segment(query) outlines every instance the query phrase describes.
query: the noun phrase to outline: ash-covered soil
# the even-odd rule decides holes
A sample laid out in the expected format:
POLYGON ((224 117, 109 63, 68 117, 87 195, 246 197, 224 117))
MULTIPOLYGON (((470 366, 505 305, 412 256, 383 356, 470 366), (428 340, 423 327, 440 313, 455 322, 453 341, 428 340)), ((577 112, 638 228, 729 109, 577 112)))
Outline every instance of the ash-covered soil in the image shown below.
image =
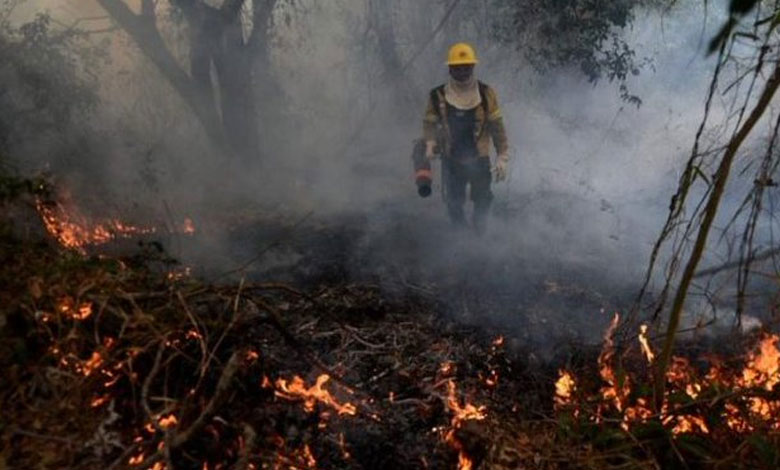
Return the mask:
POLYGON ((627 261, 619 251, 626 244, 610 232, 588 233, 576 231, 578 221, 558 218, 550 207, 558 202, 581 207, 582 217, 600 217, 611 227, 615 218, 601 207, 569 196, 549 195, 545 198, 517 202, 514 206, 496 204, 489 231, 480 238, 469 229, 454 229, 445 217, 442 202, 410 200, 408 204, 387 204, 368 212, 260 216, 252 214, 221 224, 232 228, 227 232, 198 242, 207 248, 185 250, 184 259, 201 268, 205 278, 268 280, 283 281, 305 289, 325 284, 354 283, 376 286, 389 295, 419 294, 440 304, 442 314, 463 325, 478 326, 491 333, 507 335, 511 343, 535 350, 535 354, 547 358, 569 343, 597 343, 615 311, 627 311, 638 292, 642 261, 638 255, 627 261), (534 217, 546 218, 543 232, 534 217), (210 243, 219 248, 208 249, 210 243))

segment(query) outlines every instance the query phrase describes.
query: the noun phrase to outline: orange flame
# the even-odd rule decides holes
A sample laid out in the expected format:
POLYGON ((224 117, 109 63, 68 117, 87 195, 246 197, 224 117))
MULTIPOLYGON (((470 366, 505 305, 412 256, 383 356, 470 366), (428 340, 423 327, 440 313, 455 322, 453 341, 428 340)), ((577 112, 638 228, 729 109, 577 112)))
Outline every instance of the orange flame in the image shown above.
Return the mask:
POLYGON ((99 397, 95 397, 91 402, 90 406, 94 408, 102 406, 104 404, 110 400, 110 396, 108 395, 104 395, 99 397))
POLYGON ((477 407, 469 403, 465 403, 464 406, 460 406, 454 381, 450 379, 447 382, 448 395, 447 400, 447 406, 449 410, 453 412, 451 424, 454 427, 458 427, 462 421, 471 420, 481 420, 485 418, 485 406, 477 407))
POLYGON ((67 209, 60 203, 52 204, 37 200, 36 206, 46 229, 64 247, 74 249, 83 253, 86 246, 104 244, 120 237, 127 237, 153 233, 157 230, 152 227, 140 227, 127 224, 115 219, 97 223, 93 223, 74 206, 67 209))
POLYGON ((554 400, 556 408, 563 407, 571 404, 574 391, 576 390, 576 383, 571 373, 562 369, 559 372, 559 378, 555 384, 555 395, 554 400))
POLYGON ((144 453, 143 453, 138 454, 138 455, 130 457, 128 461, 128 464, 133 465, 137 465, 141 464, 144 460, 145 456, 144 453))
POLYGON ((91 355, 90 359, 81 363, 76 366, 77 371, 84 375, 85 377, 90 375, 103 364, 103 360, 101 354, 95 350, 91 355))
POLYGON ((655 356, 650 346, 647 334, 648 327, 645 323, 640 326, 640 332, 638 338, 640 345, 648 363, 652 364, 654 360, 655 356))
MULTIPOLYGON (((58 202, 36 200, 36 207, 46 229, 62 246, 84 253, 87 246, 104 244, 116 239, 156 233, 158 228, 132 225, 117 219, 108 219, 101 221, 92 221, 75 206, 67 192, 63 192, 58 202)), ((195 226, 191 218, 187 217, 177 230, 186 235, 191 235, 195 233, 195 226)))
POLYGON ((750 352, 748 356, 748 361, 742 373, 742 377, 738 384, 744 387, 761 387, 770 392, 780 381, 780 351, 778 348, 778 343, 780 339, 777 335, 768 335, 763 338, 759 344, 759 353, 750 352))
POLYGON ((472 404, 466 402, 463 406, 460 405, 455 384, 453 380, 447 379, 447 385, 448 394, 446 402, 447 408, 453 413, 451 421, 451 429, 444 435, 444 440, 459 452, 458 460, 459 458, 458 470, 471 470, 473 466, 473 462, 464 452, 460 443, 455 436, 455 430, 459 428, 465 420, 481 420, 485 419, 486 415, 484 406, 477 407, 472 404))
POLYGON ((455 363, 451 361, 446 361, 442 363, 441 362, 439 369, 439 373, 443 375, 444 376, 449 376, 453 374, 455 370, 455 363))
POLYGON ((190 235, 195 233, 195 227, 193 221, 189 218, 185 218, 181 228, 182 233, 190 235))
POLYGON ((357 411, 356 406, 350 403, 340 404, 323 386, 331 377, 326 374, 322 374, 317 379, 315 385, 309 388, 306 387, 303 379, 299 376, 295 376, 290 383, 283 379, 278 379, 276 382, 277 391, 275 392, 276 396, 290 400, 303 399, 304 403, 304 409, 308 412, 313 412, 317 401, 335 409, 339 415, 346 414, 351 415, 355 415, 357 411))
MULTIPOLYGON (((293 469, 304 469, 317 470, 317 462, 308 444, 305 444, 301 449, 295 450, 288 456, 281 452, 277 452, 276 456, 276 460, 274 464, 274 470, 293 469)), ((284 439, 278 438, 277 446, 282 447, 284 446, 284 439)))
MULTIPOLYGON (((670 400, 671 396, 683 393, 693 400, 699 400, 712 386, 737 392, 726 397, 721 418, 728 428, 737 433, 752 433, 760 424, 774 430, 780 430, 780 400, 765 396, 765 392, 774 392, 780 382, 780 335, 767 333, 759 342, 757 348, 747 354, 745 367, 739 372, 731 372, 716 358, 709 358, 711 366, 703 378, 685 357, 673 357, 666 372, 667 390, 662 402, 659 417, 662 423, 675 435, 687 433, 711 433, 711 424, 701 415, 692 414, 677 400, 670 400)), ((591 420, 600 422, 606 405, 611 404, 622 413, 621 427, 627 431, 633 422, 643 422, 654 416, 647 397, 637 397, 635 403, 629 403, 630 388, 627 380, 620 386, 611 363, 615 354, 612 338, 619 318, 616 314, 605 334, 603 350, 599 357, 599 371, 601 378, 608 384, 600 389, 601 399, 591 420)), ((570 373, 561 370, 554 396, 554 407, 559 409, 572 403, 576 383, 570 373)), ((640 344, 649 363, 655 359, 647 337, 647 328, 642 324, 639 337, 640 344)))
POLYGON ((598 360, 600 376, 608 385, 601 389, 603 399, 606 401, 612 401, 615 407, 618 411, 622 411, 625 407, 626 400, 630 392, 628 377, 625 377, 621 386, 618 385, 618 381, 611 363, 615 353, 613 337, 618 325, 620 317, 616 312, 612 321, 604 336, 604 346, 599 356, 598 360))
POLYGON ((174 414, 170 414, 166 416, 161 416, 158 420, 158 425, 163 429, 168 429, 174 427, 178 424, 178 420, 174 414))
POLYGON ((92 306, 92 302, 82 302, 77 308, 75 305, 75 301, 70 297, 64 297, 59 301, 58 310, 66 317, 78 321, 82 321, 90 317, 93 313, 92 306))
POLYGON ((472 460, 462 452, 460 452, 458 458, 459 459, 458 466, 458 470, 472 470, 473 464, 472 460))

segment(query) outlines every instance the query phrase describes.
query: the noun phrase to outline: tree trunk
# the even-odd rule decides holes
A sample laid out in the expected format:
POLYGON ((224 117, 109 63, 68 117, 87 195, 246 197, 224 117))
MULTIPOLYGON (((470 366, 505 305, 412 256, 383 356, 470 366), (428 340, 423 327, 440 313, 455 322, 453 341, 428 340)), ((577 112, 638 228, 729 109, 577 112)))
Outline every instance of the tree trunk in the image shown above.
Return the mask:
POLYGON ((256 157, 258 152, 257 123, 252 86, 252 63, 248 48, 243 39, 240 13, 244 0, 228 0, 219 8, 213 8, 197 0, 179 0, 174 2, 183 12, 190 28, 190 66, 192 80, 203 96, 210 100, 218 110, 221 118, 222 132, 234 152, 245 159, 256 157), (212 70, 216 79, 212 79, 212 70))
MULTIPOLYGON (((134 14, 122 0, 97 0, 111 16, 134 40, 144 55, 152 61, 164 76, 195 113, 210 137, 218 146, 247 159, 256 157, 259 151, 258 130, 258 121, 252 84, 253 68, 252 47, 243 40, 240 12, 245 0, 226 0, 220 8, 213 8, 198 0, 174 0, 174 4, 182 9, 190 29, 190 73, 188 74, 178 65, 162 39, 156 27, 152 0, 144 0, 141 16, 134 14)), ((254 5, 255 10, 268 17, 277 0, 255 0, 254 5)), ((268 20, 260 26, 265 36, 268 20)))
POLYGON ((219 54, 215 55, 214 61, 220 93, 223 126, 226 134, 237 151, 246 159, 256 158, 259 150, 257 135, 258 131, 258 123, 254 92, 252 85, 252 59, 249 53, 249 48, 244 42, 240 20, 236 20, 225 26, 221 39, 219 54))
POLYGON ((156 27, 154 12, 150 0, 144 0, 141 15, 134 14, 122 0, 97 0, 112 18, 134 41, 145 56, 154 63, 160 72, 195 114, 212 142, 219 148, 225 149, 227 145, 220 121, 216 106, 210 96, 204 95, 202 88, 181 68, 165 44, 156 27))
POLYGON ((729 143, 715 175, 714 186, 705 208, 704 215, 694 246, 682 276, 673 303, 663 348, 656 365, 654 394, 656 409, 660 410, 665 394, 666 373, 672 353, 684 303, 690 284, 707 243, 707 239, 721 200, 734 158, 745 140, 765 112, 780 85, 780 62, 766 83, 765 87, 759 99, 748 118, 729 143))
POLYGON ((391 0, 370 0, 369 7, 370 20, 377 37, 377 42, 379 57, 383 67, 382 84, 387 84, 397 97, 394 101, 403 115, 408 115, 408 108, 415 105, 413 88, 404 68, 404 64, 399 53, 394 21, 395 3, 391 0))

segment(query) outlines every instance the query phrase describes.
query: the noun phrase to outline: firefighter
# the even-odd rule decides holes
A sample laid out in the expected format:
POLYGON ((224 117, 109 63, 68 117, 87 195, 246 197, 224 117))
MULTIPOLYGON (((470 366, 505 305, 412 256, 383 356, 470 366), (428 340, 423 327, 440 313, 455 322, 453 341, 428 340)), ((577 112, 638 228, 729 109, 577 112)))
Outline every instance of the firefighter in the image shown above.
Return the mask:
POLYGON ((474 205, 472 226, 479 235, 484 232, 488 213, 493 196, 491 189, 492 178, 490 156, 490 143, 493 142, 497 155, 492 171, 496 182, 506 179, 509 160, 508 143, 502 116, 495 90, 475 78, 474 69, 478 61, 473 47, 466 43, 457 43, 450 48, 448 55, 449 79, 447 83, 431 90, 424 117, 423 134, 425 145, 425 155, 429 160, 440 156, 442 160, 442 181, 449 219, 457 226, 466 226, 464 208, 467 186, 470 186, 470 198, 474 205))

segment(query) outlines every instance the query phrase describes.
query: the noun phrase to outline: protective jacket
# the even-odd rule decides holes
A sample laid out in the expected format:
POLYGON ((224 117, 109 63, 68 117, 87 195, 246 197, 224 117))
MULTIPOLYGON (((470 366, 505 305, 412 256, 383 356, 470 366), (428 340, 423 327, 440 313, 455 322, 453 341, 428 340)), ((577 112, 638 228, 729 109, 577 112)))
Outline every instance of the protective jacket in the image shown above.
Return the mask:
MULTIPOLYGON (((508 151, 508 141, 501 111, 495 91, 489 86, 479 81, 479 89, 481 100, 475 111, 473 135, 479 157, 487 157, 490 153, 490 146, 491 140, 498 155, 506 155, 508 151)), ((446 153, 452 142, 452 136, 448 135, 449 131, 447 124, 447 102, 445 96, 445 84, 431 90, 429 97, 423 121, 423 136, 426 141, 435 141, 444 144, 445 149, 439 149, 446 153)))

